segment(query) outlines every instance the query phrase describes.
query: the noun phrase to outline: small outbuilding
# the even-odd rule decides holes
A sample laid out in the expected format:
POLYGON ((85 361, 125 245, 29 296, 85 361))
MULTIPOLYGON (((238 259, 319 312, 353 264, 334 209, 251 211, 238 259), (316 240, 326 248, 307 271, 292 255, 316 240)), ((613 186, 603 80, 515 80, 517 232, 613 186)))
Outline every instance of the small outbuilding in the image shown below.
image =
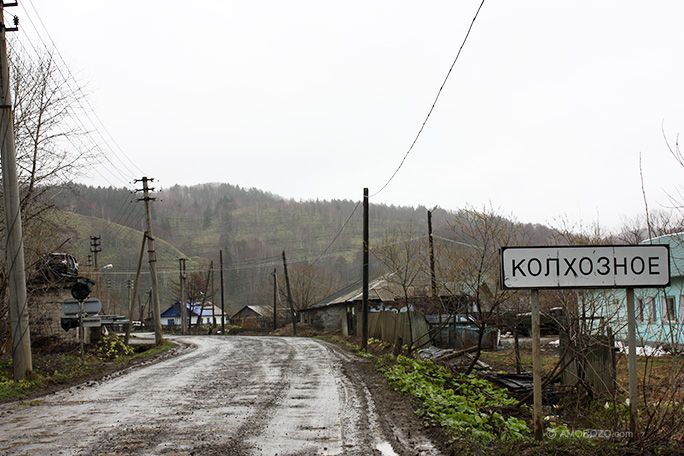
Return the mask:
POLYGON ((273 306, 255 305, 249 305, 244 307, 234 314, 230 319, 231 324, 245 328, 256 329, 266 329, 271 328, 273 320, 273 306))

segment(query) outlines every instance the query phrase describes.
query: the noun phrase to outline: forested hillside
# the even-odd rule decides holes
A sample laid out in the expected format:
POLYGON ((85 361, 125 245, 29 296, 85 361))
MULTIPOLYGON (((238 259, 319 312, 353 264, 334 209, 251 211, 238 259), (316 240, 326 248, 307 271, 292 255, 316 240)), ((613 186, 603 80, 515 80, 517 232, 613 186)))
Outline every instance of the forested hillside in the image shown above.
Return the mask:
MULTIPOLYGON (((179 273, 177 257, 189 257, 188 273, 204 286, 212 260, 215 272, 213 279, 215 292, 212 297, 210 284, 206 285, 208 295, 218 302, 218 277, 219 251, 223 252, 225 296, 232 312, 244 305, 269 303, 272 299, 272 272, 282 273, 282 251, 286 252, 292 280, 316 284, 316 289, 297 299, 300 306, 305 306, 361 278, 362 208, 361 203, 345 200, 321 201, 295 201, 255 189, 247 189, 227 184, 206 184, 190 187, 177 185, 155 192, 152 213, 155 238, 168 244, 158 263, 160 279, 166 290, 162 291, 162 308, 175 299, 179 273)), ((65 236, 72 238, 68 246, 85 265, 90 248, 90 236, 101 236, 102 251, 99 255, 99 266, 113 264, 109 273, 112 293, 123 296, 127 293, 126 282, 134 277, 144 228, 144 204, 137 199, 141 196, 123 189, 77 186, 56 188, 51 196, 58 209, 87 217, 66 217, 62 223, 65 236)), ((420 237, 427 234, 426 209, 370 204, 370 247, 381 245, 388 231, 400 229, 420 237)), ((450 226, 460 213, 438 209, 433 212, 433 230, 439 236, 454 237, 450 226)), ((546 241, 552 231, 541 225, 521 225, 537 243, 546 241)), ((372 273, 380 269, 371 256, 372 273)))
MULTIPOLYGON (((188 266, 189 271, 206 275, 211 260, 218 269, 219 251, 223 250, 226 296, 234 309, 243 305, 270 302, 272 294, 272 273, 275 268, 282 274, 282 250, 286 253, 295 281, 298 273, 317 274, 329 287, 318 292, 324 294, 361 278, 362 208, 358 202, 344 200, 299 202, 254 189, 246 189, 227 184, 205 184, 191 187, 175 186, 154 193, 157 199, 152 203, 152 215, 155 238, 165 241, 193 260, 188 266)), ((121 287, 135 272, 142 234, 130 236, 124 227, 142 231, 144 227, 144 205, 136 200, 141 196, 122 189, 80 186, 58 189, 52 196, 59 209, 104 220, 104 225, 88 227, 72 245, 84 264, 89 250, 89 236, 101 236, 100 265, 113 263, 121 287)), ((417 233, 427 233, 426 207, 410 208, 370 204, 371 245, 380 242, 388 229, 412 225, 417 233)), ((178 262, 170 257, 159 261, 159 272, 172 282, 178 278, 178 262)), ((449 213, 437 210, 432 218, 435 229, 446 225, 449 213)), ((83 218, 65 224, 65 229, 69 224, 83 225, 83 218)), ((218 275, 214 286, 218 288, 218 275)))

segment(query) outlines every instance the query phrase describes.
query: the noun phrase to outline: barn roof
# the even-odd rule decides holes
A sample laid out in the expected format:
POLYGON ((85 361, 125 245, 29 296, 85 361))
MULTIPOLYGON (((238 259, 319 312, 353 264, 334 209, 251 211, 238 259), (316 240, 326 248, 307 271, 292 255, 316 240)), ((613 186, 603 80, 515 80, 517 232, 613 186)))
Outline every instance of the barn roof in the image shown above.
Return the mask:
POLYGON ((238 315, 242 313, 246 310, 250 310, 260 316, 268 316, 272 315, 273 310, 273 306, 261 305, 249 305, 242 308, 230 318, 234 318, 238 315))
MULTIPOLYGON (((404 299, 404 292, 402 288, 399 284, 390 282, 384 277, 379 277, 369 283, 369 301, 391 302, 400 299, 404 299)), ((301 309, 301 311, 356 302, 362 300, 362 281, 357 281, 334 294, 322 300, 306 309, 301 309)), ((426 297, 429 293, 429 285, 420 283, 419 285, 410 287, 407 292, 409 298, 426 297)))

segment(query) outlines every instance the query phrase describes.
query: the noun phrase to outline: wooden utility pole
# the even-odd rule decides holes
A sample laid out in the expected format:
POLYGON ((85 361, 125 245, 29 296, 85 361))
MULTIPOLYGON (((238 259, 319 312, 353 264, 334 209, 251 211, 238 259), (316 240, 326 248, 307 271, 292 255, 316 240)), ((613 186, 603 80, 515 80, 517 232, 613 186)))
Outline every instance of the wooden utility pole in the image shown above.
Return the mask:
POLYGON ((362 302, 362 320, 361 324, 362 332, 361 350, 367 350, 368 345, 369 327, 369 307, 368 303, 369 289, 369 205, 368 188, 364 188, 363 211, 363 279, 362 302))
POLYGON ((188 317, 185 296, 186 265, 186 258, 178 258, 179 264, 179 294, 180 292, 179 301, 180 301, 179 308, 180 313, 181 317, 181 333, 186 335, 188 327, 188 317))
POLYGON ((95 270, 98 270, 98 253, 102 252, 101 243, 101 236, 90 236, 90 250, 93 255, 94 262, 94 266, 95 270))
POLYGON ((272 274, 273 278, 274 285, 273 292, 273 330, 275 331, 277 328, 277 271, 274 267, 274 270, 272 274))
MULTIPOLYGON (((431 296, 433 299, 437 297, 437 285, 435 269, 434 246, 432 226, 432 211, 428 210, 427 214, 429 249, 429 263, 430 267, 431 289, 431 296)), ((440 312, 440 320, 441 318, 441 310, 440 312)))
POLYGON ((151 305, 153 317, 153 323, 155 335, 155 342, 157 346, 163 344, 163 337, 161 323, 161 315, 158 284, 156 265, 156 253, 154 245, 154 239, 151 221, 150 201, 156 199, 149 196, 151 191, 155 189, 148 186, 148 182, 153 182, 152 178, 143 177, 141 180, 136 180, 136 182, 142 181, 143 185, 143 189, 137 191, 143 191, 143 198, 137 200, 145 202, 148 245, 148 260, 152 287, 151 294, 151 305))
MULTIPOLYGON (((147 233, 143 233, 143 237, 141 247, 135 280, 133 286, 133 290, 131 298, 129 302, 129 311, 128 315, 130 323, 128 327, 126 332, 125 343, 128 345, 131 331, 131 326, 133 323, 133 313, 134 305, 138 289, 140 275, 142 267, 142 263, 144 255, 144 249, 147 237, 147 233)), ((140 316, 141 321, 145 320, 144 319, 141 311, 140 316)))
POLYGON ((221 320, 221 333, 225 335, 225 315, 224 294, 224 290, 223 259, 222 250, 219 251, 220 273, 220 282, 221 304, 221 309, 222 313, 221 320))
POLYGON ((6 234, 6 251, 8 270, 10 326, 12 345, 14 380, 19 381, 32 372, 32 360, 27 300, 25 266, 20 200, 17 169, 12 106, 5 31, 16 31, 17 20, 15 15, 15 27, 6 27, 4 21, 4 3, 0 2, 0 110, 1 160, 3 184, 6 234))
POLYGON ((292 319, 293 329, 293 334, 296 335, 296 319, 292 297, 288 272, 285 251, 283 251, 282 256, 284 268, 284 272, 286 283, 286 287, 288 300, 292 319))
POLYGON ((212 308, 212 328, 216 328, 215 307, 215 301, 214 303, 215 296, 214 277, 213 262, 212 260, 211 279, 211 292, 210 292, 212 308))

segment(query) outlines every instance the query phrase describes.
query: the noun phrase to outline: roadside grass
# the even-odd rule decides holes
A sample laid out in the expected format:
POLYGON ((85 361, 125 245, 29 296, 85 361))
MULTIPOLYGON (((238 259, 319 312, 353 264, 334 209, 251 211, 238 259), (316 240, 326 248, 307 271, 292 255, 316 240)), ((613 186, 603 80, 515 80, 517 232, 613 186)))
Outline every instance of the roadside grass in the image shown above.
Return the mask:
POLYGON ((127 346, 128 350, 118 356, 111 351, 107 355, 107 346, 123 344, 119 342, 114 342, 114 338, 104 338, 109 341, 104 343, 105 348, 94 349, 88 352, 81 358, 78 344, 63 344, 35 350, 32 354, 34 371, 25 379, 17 382, 13 381, 13 367, 11 357, 0 360, 0 402, 6 402, 23 399, 30 398, 62 388, 98 378, 125 367, 130 364, 153 357, 176 346, 173 342, 166 341, 157 348, 154 344, 133 346, 127 346))
MULTIPOLYGON (((367 352, 360 350, 360 345, 341 337, 319 336, 324 340, 345 346, 360 356, 375 358, 377 368, 386 378, 390 387, 410 398, 417 415, 421 417, 426 427, 440 429, 439 435, 447 436, 446 445, 451 455, 477 455, 540 456, 549 454, 571 456, 608 456, 646 454, 651 455, 683 454, 678 446, 664 445, 647 449, 631 447, 631 442, 623 438, 603 438, 595 433, 596 429, 584 430, 565 423, 556 416, 551 416, 547 419, 544 440, 535 441, 532 434, 531 411, 527 406, 515 407, 517 401, 508 396, 507 391, 477 377, 451 373, 445 368, 430 361, 410 359, 402 355, 395 357, 390 354, 392 346, 370 338, 367 352)), ((495 370, 514 371, 515 359, 511 349, 494 352, 483 352, 481 360, 491 364, 495 370)), ((590 416, 595 423, 613 412, 594 404, 582 408, 582 413, 590 416)), ((558 352, 549 351, 544 354, 543 369, 546 373, 550 372, 558 360, 558 352)), ((522 357, 523 370, 531 369, 531 355, 523 350, 522 357)))

